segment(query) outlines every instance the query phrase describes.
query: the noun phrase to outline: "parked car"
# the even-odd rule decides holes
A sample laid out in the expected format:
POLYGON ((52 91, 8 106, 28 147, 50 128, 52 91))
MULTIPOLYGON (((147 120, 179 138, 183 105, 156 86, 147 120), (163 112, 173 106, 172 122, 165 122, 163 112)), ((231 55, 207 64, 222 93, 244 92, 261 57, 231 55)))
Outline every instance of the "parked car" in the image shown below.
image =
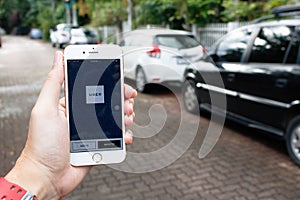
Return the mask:
POLYGON ((0 26, 0 35, 5 35, 6 33, 6 31, 2 28, 0 26))
POLYGON ((2 46, 2 36, 6 34, 6 31, 2 28, 0 26, 0 49, 2 46))
POLYGON ((295 11, 295 7, 300 12, 300 6, 285 7, 274 8, 272 17, 264 17, 269 20, 257 21, 253 24, 240 28, 229 33, 218 41, 208 53, 216 65, 211 65, 209 57, 205 57, 197 62, 189 66, 184 73, 185 79, 183 86, 183 99, 186 109, 191 112, 195 112, 199 108, 214 112, 222 113, 228 118, 236 121, 250 127, 273 133, 285 139, 289 155, 296 164, 300 166, 300 50, 300 19, 293 17, 295 13, 287 13, 291 10, 295 11), (220 110, 218 104, 212 106, 210 95, 226 95, 227 101, 227 110, 220 110), (217 76, 221 76, 224 86, 217 84, 213 81, 217 76))
POLYGON ((18 27, 14 27, 11 33, 13 35, 28 35, 30 31, 30 27, 24 26, 26 27, 20 26, 16 26, 18 27))
POLYGON ((71 38, 69 42, 69 44, 88 44, 88 39, 84 31, 84 29, 80 28, 72 28, 70 32, 71 37, 69 38, 71 38))
POLYGON ((64 45, 68 44, 71 38, 71 34, 70 32, 71 28, 72 28, 70 24, 57 24, 55 28, 50 30, 50 39, 53 47, 56 47, 63 48, 64 45))
POLYGON ((200 58, 205 50, 190 32, 165 29, 144 29, 140 30, 135 30, 125 34, 123 39, 119 45, 123 48, 124 56, 124 73, 125 77, 135 80, 137 90, 144 93, 147 89, 148 84, 153 83, 171 83, 169 82, 181 83, 183 79, 183 75, 185 68, 189 62, 200 58))
POLYGON ((90 29, 92 28, 86 28, 88 29, 84 29, 85 36, 87 37, 88 44, 98 44, 99 42, 99 36, 96 30, 90 29))
POLYGON ((29 34, 31 39, 42 39, 42 33, 41 29, 35 28, 33 28, 31 29, 29 34))

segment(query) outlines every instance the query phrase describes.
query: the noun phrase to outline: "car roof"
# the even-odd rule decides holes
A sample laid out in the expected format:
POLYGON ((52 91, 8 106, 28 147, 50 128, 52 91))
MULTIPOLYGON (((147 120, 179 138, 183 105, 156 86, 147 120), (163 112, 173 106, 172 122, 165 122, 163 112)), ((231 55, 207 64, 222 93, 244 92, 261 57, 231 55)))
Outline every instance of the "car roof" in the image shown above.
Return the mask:
POLYGON ((300 19, 281 19, 279 20, 264 21, 257 23, 253 23, 243 26, 239 28, 234 29, 223 36, 216 41, 209 49, 211 50, 215 49, 215 48, 223 39, 229 35, 233 34, 238 31, 248 29, 261 27, 278 26, 283 26, 281 25, 290 26, 300 26, 300 19))
POLYGON ((298 26, 300 25, 300 18, 298 19, 285 19, 277 20, 265 21, 258 23, 257 23, 253 25, 262 26, 274 26, 283 25, 298 26))
POLYGON ((138 29, 125 33, 125 35, 137 34, 141 34, 149 36, 162 35, 168 35, 172 34, 181 35, 192 35, 192 33, 187 31, 178 30, 166 29, 138 29))
POLYGON ((300 26, 300 19, 286 19, 284 20, 279 20, 265 21, 257 23, 252 23, 241 27, 233 30, 227 33, 226 35, 231 34, 229 33, 234 32, 242 29, 253 28, 260 27, 277 26, 283 26, 281 25, 290 26, 300 26))

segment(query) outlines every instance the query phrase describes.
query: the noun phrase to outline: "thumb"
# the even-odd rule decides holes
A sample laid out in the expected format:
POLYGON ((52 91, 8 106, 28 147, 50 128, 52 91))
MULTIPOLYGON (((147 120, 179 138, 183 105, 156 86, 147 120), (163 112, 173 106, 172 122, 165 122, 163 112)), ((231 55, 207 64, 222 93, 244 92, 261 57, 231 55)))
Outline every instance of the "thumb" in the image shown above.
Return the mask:
POLYGON ((53 109, 53 108, 57 110, 58 107, 61 90, 64 79, 64 74, 63 57, 63 53, 59 51, 56 51, 52 68, 50 72, 48 74, 41 91, 36 104, 37 107, 42 107, 43 109, 50 108, 48 109, 53 109))

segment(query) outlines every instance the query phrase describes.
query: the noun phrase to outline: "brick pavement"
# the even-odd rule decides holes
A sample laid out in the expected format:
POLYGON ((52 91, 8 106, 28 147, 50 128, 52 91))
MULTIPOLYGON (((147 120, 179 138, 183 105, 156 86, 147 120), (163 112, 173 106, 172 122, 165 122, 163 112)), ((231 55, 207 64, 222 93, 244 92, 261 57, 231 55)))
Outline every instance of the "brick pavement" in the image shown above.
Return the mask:
MULTIPOLYGON (((256 199, 276 199, 280 200, 291 199, 300 199, 300 187, 298 183, 300 180, 300 169, 292 163, 286 153, 284 143, 267 135, 237 125, 233 123, 227 123, 227 127, 223 131, 222 135, 216 146, 208 156, 202 160, 198 158, 199 145, 202 137, 197 136, 196 140, 186 153, 179 159, 171 165, 160 170, 152 172, 139 174, 120 172, 105 166, 98 166, 94 168, 91 173, 82 184, 80 188, 66 199, 178 199, 213 199, 220 200, 235 199, 239 200, 243 199, 247 200, 256 199), (244 133, 238 133, 240 131, 244 133)), ((141 139, 135 140, 133 145, 129 147, 129 151, 150 151, 156 148, 160 148, 162 143, 166 144, 172 138, 176 128, 173 124, 179 116, 169 114, 168 119, 165 125, 166 129, 150 139, 141 139), (175 130, 169 130, 173 126, 175 130)), ((139 95, 136 102, 138 117, 138 113, 148 109, 144 99, 152 99, 153 102, 148 103, 160 102, 161 97, 145 95, 139 95)), ((209 122, 207 118, 201 118, 200 123, 199 134, 203 133, 209 122)), ((175 101, 169 96, 162 96, 166 102, 175 101)), ((195 120, 195 116, 189 115, 195 120)), ((168 109, 168 104, 164 106, 168 109)))

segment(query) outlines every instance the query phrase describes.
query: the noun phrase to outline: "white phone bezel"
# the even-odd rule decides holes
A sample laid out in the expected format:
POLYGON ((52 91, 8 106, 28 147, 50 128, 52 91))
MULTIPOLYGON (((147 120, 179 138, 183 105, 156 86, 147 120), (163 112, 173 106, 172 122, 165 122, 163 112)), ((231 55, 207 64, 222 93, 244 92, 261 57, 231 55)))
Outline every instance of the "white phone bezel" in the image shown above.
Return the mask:
MULTIPOLYGON (((67 60, 72 59, 120 59, 120 64, 121 90, 121 100, 122 104, 121 109, 122 113, 124 113, 124 89, 123 61, 122 50, 119 46, 115 45, 106 45, 102 44, 100 45, 70 45, 66 47, 64 51, 65 81, 65 90, 66 106, 68 125, 68 133, 70 133, 69 120, 69 100, 67 66, 67 60)), ((122 114, 122 130, 123 134, 122 145, 122 150, 108 150, 102 151, 88 152, 70 153, 70 163, 75 166, 95 165, 102 164, 106 164, 119 163, 125 160, 126 154, 126 149, 124 135, 125 128, 124 121, 124 117, 122 114)))

